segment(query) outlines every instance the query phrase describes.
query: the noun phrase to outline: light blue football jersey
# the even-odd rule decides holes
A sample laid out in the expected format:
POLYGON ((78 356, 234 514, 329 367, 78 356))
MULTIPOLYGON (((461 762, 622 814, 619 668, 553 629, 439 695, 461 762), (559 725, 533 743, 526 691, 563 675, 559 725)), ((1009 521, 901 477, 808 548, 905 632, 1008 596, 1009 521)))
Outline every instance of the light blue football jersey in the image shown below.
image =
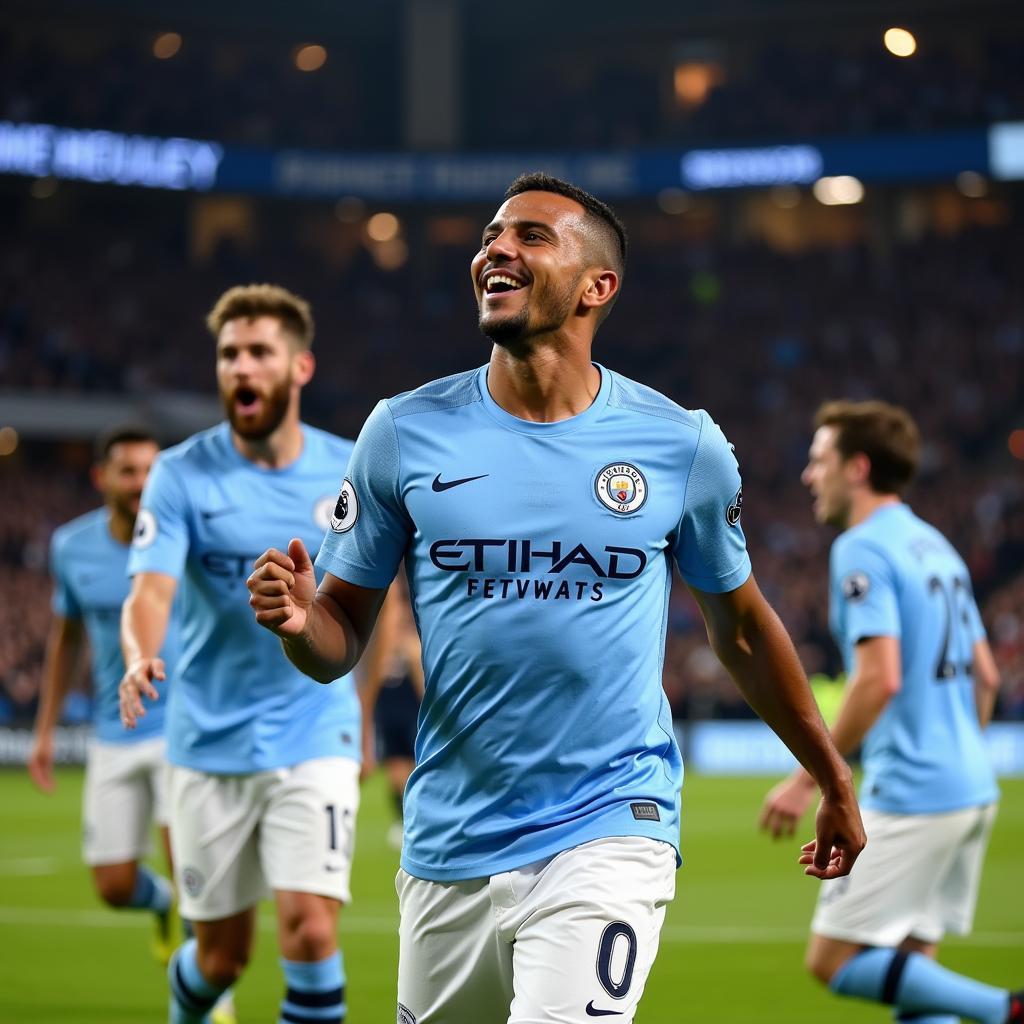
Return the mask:
POLYGON ((303 451, 294 463, 278 471, 257 467, 234 448, 226 422, 161 453, 147 481, 128 567, 130 573, 159 572, 180 580, 182 647, 167 713, 168 759, 173 763, 212 773, 235 774, 273 769, 324 756, 360 757, 360 711, 350 676, 322 687, 298 671, 285 657, 277 637, 256 623, 245 583, 255 560, 268 547, 283 548, 291 537, 300 537, 312 553, 317 551, 335 504, 338 478, 344 473, 353 443, 303 424, 303 451))
POLYGON ((864 740, 862 756, 865 771, 860 802, 867 808, 898 814, 939 813, 991 802, 998 798, 998 788, 977 717, 972 673, 973 645, 985 635, 964 562, 940 532, 916 516, 906 504, 883 505, 861 523, 840 535, 832 546, 830 564, 830 614, 832 629, 849 671, 853 670, 855 645, 862 639, 879 636, 897 637, 900 641, 902 685, 864 740))
MULTIPOLYGON (((82 621, 88 637, 93 688, 93 724, 96 737, 106 743, 128 743, 151 738, 163 732, 168 685, 166 680, 156 684, 162 698, 149 707, 135 730, 125 730, 120 720, 118 689, 124 670, 120 641, 120 612, 130 586, 126 570, 130 547, 116 540, 109 531, 109 510, 100 507, 56 529, 51 539, 50 560, 54 588, 52 606, 55 614, 64 618, 82 621)), ((161 655, 165 661, 169 678, 175 664, 179 645, 177 615, 171 619, 161 655)))
POLYGON ((442 881, 491 876, 598 838, 637 834, 678 846, 682 764, 661 679, 673 563, 692 586, 711 593, 736 589, 751 571, 739 518, 740 476, 731 448, 706 412, 687 412, 658 393, 600 367, 601 387, 591 407, 573 418, 553 423, 525 422, 500 409, 487 390, 487 366, 435 382, 377 405, 361 433, 318 565, 343 580, 374 589, 388 586, 404 556, 423 649, 425 687, 416 746, 416 766, 406 790, 403 868, 415 876, 442 881))

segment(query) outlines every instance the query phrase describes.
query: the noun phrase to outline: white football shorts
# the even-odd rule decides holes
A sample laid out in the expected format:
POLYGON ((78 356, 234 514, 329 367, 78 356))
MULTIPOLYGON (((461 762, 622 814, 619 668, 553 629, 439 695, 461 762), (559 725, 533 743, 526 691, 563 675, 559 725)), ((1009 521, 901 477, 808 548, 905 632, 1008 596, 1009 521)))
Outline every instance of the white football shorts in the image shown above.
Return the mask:
POLYGON ((399 871, 396 881, 401 913, 397 1021, 408 1024, 583 1024, 603 1015, 625 1024, 633 1019, 657 950, 667 905, 675 895, 676 854, 670 845, 644 837, 618 837, 592 841, 536 863, 479 880, 435 883, 399 871))
POLYGON ((149 853, 153 824, 167 825, 165 790, 167 765, 165 757, 166 745, 162 736, 151 739, 129 743, 110 743, 92 739, 88 745, 83 795, 82 828, 82 853, 84 862, 92 867, 137 861, 149 853))
POLYGON ((359 764, 350 758, 326 757, 302 762, 292 767, 241 775, 217 775, 171 764, 169 774, 169 800, 172 850, 182 918, 201 921, 221 920, 255 905, 274 891, 306 892, 350 902, 349 883, 359 796, 359 764))
POLYGON ((947 932, 966 936, 972 927, 985 852, 998 808, 995 803, 941 814, 896 815, 869 810, 862 812, 868 843, 849 876, 823 882, 810 931, 821 936, 864 945, 896 946, 909 937, 937 944, 947 932))

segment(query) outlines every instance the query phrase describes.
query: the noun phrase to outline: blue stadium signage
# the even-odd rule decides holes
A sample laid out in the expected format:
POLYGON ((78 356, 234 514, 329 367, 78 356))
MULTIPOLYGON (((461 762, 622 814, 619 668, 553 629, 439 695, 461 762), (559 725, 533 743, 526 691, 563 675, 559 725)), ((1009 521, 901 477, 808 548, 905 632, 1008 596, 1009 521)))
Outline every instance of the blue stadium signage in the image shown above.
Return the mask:
POLYGON ((167 189, 204 191, 214 186, 225 149, 217 143, 181 138, 161 138, 104 131, 62 128, 46 124, 21 124, 0 120, 0 173, 85 180, 93 182, 167 189))
POLYGON ((520 172, 542 170, 574 181, 582 187, 613 200, 656 195, 669 187, 694 191, 809 184, 826 175, 853 175, 864 181, 912 181, 951 180, 964 169, 1010 177, 1024 176, 1024 130, 1016 124, 956 133, 820 139, 767 146, 594 152, 537 152, 482 154, 362 153, 264 149, 182 138, 168 138, 0 121, 0 173, 179 190, 261 193, 319 200, 353 196, 372 201, 435 202, 493 201, 520 172))

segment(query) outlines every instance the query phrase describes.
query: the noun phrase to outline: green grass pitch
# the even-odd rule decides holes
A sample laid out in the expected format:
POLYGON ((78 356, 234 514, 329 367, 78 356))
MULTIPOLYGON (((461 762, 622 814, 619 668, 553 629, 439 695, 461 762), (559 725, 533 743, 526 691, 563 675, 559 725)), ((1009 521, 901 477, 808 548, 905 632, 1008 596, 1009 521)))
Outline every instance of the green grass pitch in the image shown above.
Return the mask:
MULTIPOLYGON (((684 867, 679 874, 676 900, 669 910, 659 955, 637 1018, 638 1024, 839 1024, 891 1020, 887 1009, 834 999, 802 973, 802 950, 817 883, 803 876, 796 862, 799 842, 773 844, 755 832, 755 814, 770 780, 691 777, 684 788, 684 867)), ((164 976, 148 953, 149 923, 145 915, 107 911, 97 902, 77 852, 81 772, 62 771, 56 796, 37 795, 22 772, 0 772, 0 1024, 157 1024, 166 1020, 164 976)), ((354 903, 341 914, 347 974, 351 1024, 390 1024, 395 1019, 396 909, 393 881, 398 856, 385 843, 389 807, 379 777, 364 789, 353 881, 354 903)), ((1024 884, 1021 873, 1024 844, 1024 779, 1004 782, 1002 808, 987 861, 974 937, 947 942, 941 959, 950 966, 1001 986, 1024 986, 1024 884)), ((262 909, 256 956, 236 994, 242 1024, 274 1024, 281 991, 271 911, 262 909)))

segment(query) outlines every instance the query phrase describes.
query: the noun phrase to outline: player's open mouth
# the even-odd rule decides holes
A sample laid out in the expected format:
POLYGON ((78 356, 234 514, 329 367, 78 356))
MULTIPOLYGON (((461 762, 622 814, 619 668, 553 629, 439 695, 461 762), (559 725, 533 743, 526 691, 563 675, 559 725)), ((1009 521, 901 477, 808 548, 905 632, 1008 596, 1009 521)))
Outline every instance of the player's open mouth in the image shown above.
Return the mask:
POLYGON ((252 415, 259 409, 260 401, 258 394, 251 388, 244 387, 236 390, 235 395, 235 407, 241 413, 247 415, 252 415))
POLYGON ((510 274, 503 272, 489 272, 483 279, 482 286, 485 297, 489 298, 518 291, 526 287, 528 283, 510 274))

